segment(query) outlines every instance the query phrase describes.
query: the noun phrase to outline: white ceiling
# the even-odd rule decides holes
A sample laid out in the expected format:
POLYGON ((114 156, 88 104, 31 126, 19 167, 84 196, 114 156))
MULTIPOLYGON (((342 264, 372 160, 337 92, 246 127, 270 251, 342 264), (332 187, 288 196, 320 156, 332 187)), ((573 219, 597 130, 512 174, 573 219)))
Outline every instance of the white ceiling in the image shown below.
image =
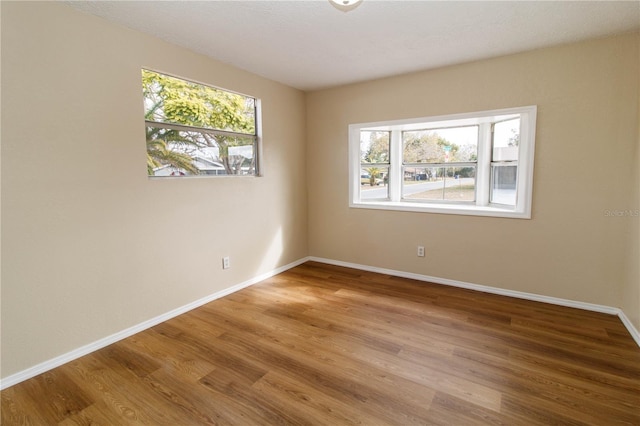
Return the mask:
POLYGON ((251 72, 303 90, 312 90, 503 55, 554 45, 627 32, 640 29, 640 1, 490 1, 396 1, 366 0, 356 9, 346 13, 336 9, 326 0, 300 0, 296 1, 103 1, 67 2, 74 8, 149 34, 251 72))

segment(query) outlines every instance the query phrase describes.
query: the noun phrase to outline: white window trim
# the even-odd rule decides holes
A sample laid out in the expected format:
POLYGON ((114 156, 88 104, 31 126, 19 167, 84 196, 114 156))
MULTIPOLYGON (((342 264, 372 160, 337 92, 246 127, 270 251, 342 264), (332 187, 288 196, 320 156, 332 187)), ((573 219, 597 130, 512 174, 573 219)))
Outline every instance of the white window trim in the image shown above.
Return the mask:
MULTIPOLYGON (((529 106, 458 114, 379 122, 362 123, 349 125, 349 207, 356 208, 448 214, 531 219, 533 185, 534 155, 537 106, 529 106), (519 114, 521 118, 520 138, 518 164, 517 199, 515 207, 508 207, 490 203, 486 195, 480 194, 475 204, 467 204, 416 202, 401 201, 399 196, 401 173, 401 162, 402 144, 392 140, 400 132, 393 132, 393 130, 407 130, 420 123, 435 127, 446 122, 457 121, 456 125, 465 124, 479 124, 484 121, 495 120, 499 117, 519 114), (397 183, 389 188, 390 200, 360 200, 361 185, 360 180, 361 169, 360 154, 360 130, 387 129, 392 129, 390 153, 392 159, 389 172, 390 180, 394 179, 397 183)), ((484 143, 485 153, 478 153, 478 179, 488 179, 488 173, 483 172, 480 168, 489 167, 489 162, 481 160, 483 155, 489 155, 490 143, 484 143)), ((488 182, 483 183, 488 187, 488 182)))

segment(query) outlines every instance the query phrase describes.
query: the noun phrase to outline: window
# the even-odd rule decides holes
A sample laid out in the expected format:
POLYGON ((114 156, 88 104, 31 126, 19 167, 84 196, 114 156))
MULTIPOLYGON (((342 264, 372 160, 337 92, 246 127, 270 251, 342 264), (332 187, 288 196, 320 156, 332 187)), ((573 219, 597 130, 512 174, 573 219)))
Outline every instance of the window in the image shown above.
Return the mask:
POLYGON ((520 218, 530 218, 533 174, 534 145, 537 107, 523 107, 456 115, 373 123, 356 124, 349 126, 350 153, 350 207, 520 218))
POLYGON ((146 129, 147 165, 148 175, 156 177, 175 176, 229 175, 241 175, 258 176, 259 170, 258 99, 142 69, 142 83, 146 129))

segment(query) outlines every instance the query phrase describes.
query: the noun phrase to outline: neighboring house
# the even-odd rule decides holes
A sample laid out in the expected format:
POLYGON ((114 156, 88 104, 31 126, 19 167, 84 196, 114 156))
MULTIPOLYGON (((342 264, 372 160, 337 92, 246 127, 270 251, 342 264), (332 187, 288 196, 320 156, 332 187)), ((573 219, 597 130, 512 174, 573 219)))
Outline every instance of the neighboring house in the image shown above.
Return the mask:
MULTIPOLYGON (((200 172, 199 175, 226 175, 227 173, 225 167, 221 162, 196 154, 197 155, 192 156, 194 164, 200 172)), ((177 168, 170 165, 164 165, 154 169, 154 176, 162 177, 171 176, 183 176, 187 174, 183 169, 177 168)), ((231 157, 241 156, 249 160, 251 160, 253 156, 251 146, 240 146, 238 147, 229 147, 230 158, 231 157)), ((246 169, 248 173, 248 167, 243 167, 243 170, 246 169)), ((217 149, 215 149, 216 153, 217 155, 217 149)))

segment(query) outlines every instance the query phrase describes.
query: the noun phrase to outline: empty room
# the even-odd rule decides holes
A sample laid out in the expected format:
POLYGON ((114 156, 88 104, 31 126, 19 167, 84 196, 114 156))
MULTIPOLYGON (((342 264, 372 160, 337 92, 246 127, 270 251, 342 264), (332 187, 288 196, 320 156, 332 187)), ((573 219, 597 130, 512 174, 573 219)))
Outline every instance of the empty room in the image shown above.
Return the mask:
POLYGON ((2 425, 486 425, 640 425, 640 1, 546 2, 303 0, 299 1, 1 1, 0 147, 1 163, 0 409, 2 425))

